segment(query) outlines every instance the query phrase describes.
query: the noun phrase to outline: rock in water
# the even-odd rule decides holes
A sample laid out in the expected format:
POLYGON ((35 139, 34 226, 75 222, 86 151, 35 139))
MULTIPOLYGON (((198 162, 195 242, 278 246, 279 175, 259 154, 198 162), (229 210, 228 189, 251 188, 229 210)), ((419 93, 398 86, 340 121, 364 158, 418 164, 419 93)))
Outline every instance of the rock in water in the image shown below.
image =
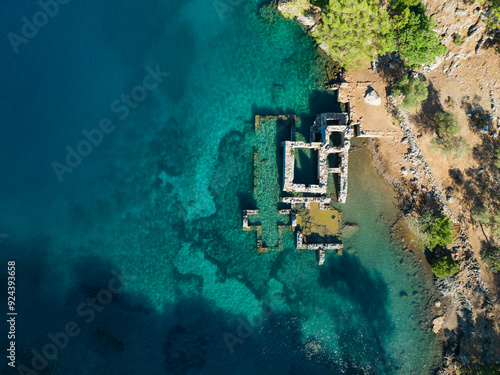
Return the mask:
POLYGON ((443 328, 444 322, 445 321, 444 317, 439 317, 435 319, 434 318, 433 325, 433 332, 436 334, 438 334, 441 329, 443 328))
POLYGON ((371 105, 380 105, 381 103, 381 99, 379 95, 373 88, 369 88, 364 97, 365 102, 371 105))
POLYGON ((353 223, 346 223, 343 225, 342 232, 343 234, 346 238, 352 236, 359 228, 359 226, 357 224, 353 223))
POLYGON ((359 225, 355 223, 352 223, 346 222, 343 227, 343 230, 347 232, 354 232, 359 229, 359 225))

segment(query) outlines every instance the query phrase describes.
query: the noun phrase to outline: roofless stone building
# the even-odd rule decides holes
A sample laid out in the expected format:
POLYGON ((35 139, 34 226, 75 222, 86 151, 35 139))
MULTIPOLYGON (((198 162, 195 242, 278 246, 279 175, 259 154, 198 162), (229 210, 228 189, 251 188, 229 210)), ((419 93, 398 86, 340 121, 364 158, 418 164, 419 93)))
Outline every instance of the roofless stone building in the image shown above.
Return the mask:
POLYGON ((283 190, 292 193, 298 192, 325 195, 327 190, 328 173, 340 174, 340 179, 338 197, 338 202, 345 203, 347 198, 348 170, 348 154, 350 146, 350 139, 354 135, 348 123, 348 113, 325 113, 317 116, 310 130, 310 142, 286 141, 282 143, 284 154, 283 190), (318 162, 317 171, 319 184, 310 184, 310 185, 294 183, 295 158, 294 153, 297 148, 315 149, 318 153, 318 162), (328 167, 328 155, 337 155, 340 160, 339 166, 328 167))
MULTIPOLYGON (((337 178, 337 200, 341 203, 345 203, 347 198, 348 178, 348 160, 350 145, 350 141, 353 136, 353 131, 349 123, 349 114, 343 113, 324 113, 317 115, 315 120, 310 127, 309 142, 295 140, 296 124, 299 120, 296 116, 256 117, 255 122, 256 133, 261 123, 272 120, 278 121, 287 119, 290 124, 290 140, 281 141, 283 152, 282 186, 279 193, 281 204, 286 204, 288 208, 277 209, 278 202, 274 202, 278 216, 288 215, 290 225, 276 222, 280 239, 285 229, 296 231, 296 248, 316 251, 319 265, 323 264, 325 257, 325 250, 334 250, 341 255, 343 246, 338 228, 341 215, 330 207, 331 197, 327 195, 328 181, 332 182, 336 180, 329 178, 330 173, 337 178), (313 167, 316 174, 314 183, 305 183, 297 180, 296 169, 297 160, 296 153, 301 149, 306 149, 313 152, 316 163, 313 167), (325 238, 334 239, 334 241, 320 242, 307 240, 312 228, 319 228, 332 227, 333 222, 337 233, 328 233, 325 238), (315 204, 314 215, 310 204, 315 204), (304 230, 304 226, 308 226, 308 235, 304 230), (310 224, 315 221, 319 223, 315 226, 310 224)), ((258 157, 254 157, 255 181, 254 193, 257 203, 257 209, 243 210, 243 230, 249 231, 254 229, 257 233, 257 246, 259 252, 266 252, 271 248, 281 251, 279 247, 267 245, 264 239, 264 224, 258 220, 252 226, 251 216, 264 220, 261 208, 269 210, 269 202, 259 202, 260 195, 257 186, 265 176, 269 176, 269 171, 263 168, 269 168, 266 158, 264 165, 259 164, 258 157), (262 169, 262 176, 258 173, 262 169)), ((258 147, 254 155, 259 155, 258 147)), ((278 246, 283 246, 281 238, 278 246)), ((265 227, 270 228, 267 221, 265 227)))

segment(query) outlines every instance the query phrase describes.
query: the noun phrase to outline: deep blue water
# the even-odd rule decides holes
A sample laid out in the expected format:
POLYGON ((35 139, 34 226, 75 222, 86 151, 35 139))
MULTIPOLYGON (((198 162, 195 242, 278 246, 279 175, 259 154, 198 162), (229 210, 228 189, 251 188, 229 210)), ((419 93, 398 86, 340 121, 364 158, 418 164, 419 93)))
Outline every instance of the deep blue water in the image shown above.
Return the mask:
MULTIPOLYGON (((365 154, 354 152, 352 166, 359 171, 351 179, 349 203, 342 208, 346 219, 360 224, 360 231, 347 240, 343 257, 329 256, 323 268, 318 267, 312 254, 295 252, 289 235, 282 253, 257 254, 254 234, 241 231, 241 209, 252 200, 253 166, 253 116, 292 113, 307 121, 316 113, 338 108, 333 95, 323 92, 326 62, 317 54, 313 41, 293 21, 281 19, 276 13, 264 18, 257 1, 217 0, 69 1, 32 37, 13 48, 8 34, 22 35, 24 19, 41 21, 38 2, 1 1, 0 6, 0 85, 3 89, 0 102, 0 234, 0 297, 7 302, 7 261, 16 260, 16 370, 12 372, 4 359, 0 366, 5 373, 30 373, 19 371, 38 365, 41 374, 423 374, 431 371, 439 349, 428 332, 419 325, 430 289, 417 268, 390 239, 390 227, 396 218, 394 206, 365 154), (75 334, 56 348, 49 336, 68 329, 75 334), (95 137, 91 150, 85 134, 103 124, 107 133, 95 137), (78 149, 87 155, 65 167, 68 150, 78 149), (47 361, 35 359, 45 348, 47 361)), ((7 325, 2 326, 0 343, 7 348, 7 325)))

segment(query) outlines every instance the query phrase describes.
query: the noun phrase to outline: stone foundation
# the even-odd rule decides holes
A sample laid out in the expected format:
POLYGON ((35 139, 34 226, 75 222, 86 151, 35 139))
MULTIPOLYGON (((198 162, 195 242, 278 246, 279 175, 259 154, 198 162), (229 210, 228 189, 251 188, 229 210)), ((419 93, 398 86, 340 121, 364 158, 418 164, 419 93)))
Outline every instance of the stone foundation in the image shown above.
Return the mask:
MULTIPOLYGON (((295 124, 291 124, 290 135, 291 140, 282 142, 283 150, 283 191, 294 194, 294 196, 281 197, 280 202, 290 205, 290 208, 285 208, 278 210, 279 214, 290 215, 291 226, 278 225, 280 248, 282 248, 282 235, 284 230, 291 230, 296 231, 296 249, 301 250, 309 250, 316 251, 319 265, 323 264, 326 250, 342 254, 343 243, 307 243, 303 234, 297 225, 296 204, 303 204, 306 209, 310 209, 310 203, 318 203, 320 210, 330 210, 331 198, 326 197, 329 174, 339 174, 339 182, 338 201, 344 204, 347 198, 348 176, 348 157, 353 130, 349 123, 349 115, 345 113, 324 113, 317 116, 310 129, 310 142, 295 141, 295 124), (306 148, 318 151, 318 184, 299 184, 294 182, 295 174, 295 149, 306 148), (328 158, 329 154, 339 154, 340 160, 340 166, 328 167, 328 158), (335 139, 336 144, 332 141, 334 133, 339 133, 335 139), (296 196, 302 194, 309 194, 314 196, 296 196)), ((244 231, 256 231, 258 252, 266 252, 270 249, 264 247, 262 240, 262 225, 250 225, 248 216, 260 214, 258 209, 243 210, 242 227, 244 231)), ((261 116, 256 116, 254 129, 258 130, 261 120, 261 116)), ((258 163, 258 149, 254 155, 254 163, 258 163)), ((280 116, 275 119, 283 119, 287 116, 280 116)), ((268 116, 263 119, 270 120, 268 116)))

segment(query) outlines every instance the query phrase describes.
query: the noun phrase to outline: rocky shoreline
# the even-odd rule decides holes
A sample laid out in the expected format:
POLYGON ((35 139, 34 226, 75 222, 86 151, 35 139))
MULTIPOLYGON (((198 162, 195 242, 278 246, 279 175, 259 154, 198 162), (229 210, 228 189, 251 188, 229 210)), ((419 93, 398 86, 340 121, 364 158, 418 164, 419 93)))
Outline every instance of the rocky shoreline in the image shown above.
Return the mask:
MULTIPOLYGON (((429 326, 435 325, 432 330, 442 338, 443 346, 443 364, 438 373, 442 375, 455 374, 463 367, 476 363, 491 365, 500 363, 500 340, 498 323, 494 321, 500 314, 500 307, 497 296, 488 287, 482 277, 479 263, 464 231, 461 227, 451 248, 452 256, 459 265, 460 272, 455 276, 442 279, 434 277, 434 284, 448 306, 441 307, 441 301, 428 305, 429 326), (446 328, 448 321, 453 321, 455 325, 454 329, 446 328)), ((402 141, 408 145, 408 151, 404 156, 404 163, 410 165, 410 170, 413 176, 409 184, 404 178, 387 172, 384 164, 393 162, 390 155, 378 153, 377 141, 372 142, 371 148, 376 167, 382 175, 395 189, 401 200, 409 203, 402 213, 404 223, 410 230, 418 214, 416 200, 424 194, 426 200, 433 199, 443 214, 449 217, 458 225, 458 220, 447 205, 453 198, 442 193, 419 147, 407 114, 397 108, 393 98, 389 96, 387 110, 399 119, 399 125, 404 137, 402 141)), ((277 6, 279 11, 289 18, 293 18, 309 32, 313 32, 322 18, 315 6, 305 10, 303 15, 296 17, 285 8, 286 1, 279 0, 277 6)), ((324 46, 319 45, 320 49, 327 52, 324 46)), ((422 260, 418 255, 414 253, 415 258, 422 260)), ((403 176, 406 169, 402 168, 403 176)))
MULTIPOLYGON (((454 276, 441 279, 434 276, 434 282, 437 289, 448 304, 445 314, 437 316, 433 305, 428 306, 429 316, 433 321, 436 335, 441 329, 441 325, 447 320, 456 318, 458 325, 454 330, 445 329, 442 335, 443 343, 443 367, 439 373, 443 375, 454 374, 463 366, 467 366, 475 362, 486 364, 497 364, 500 360, 500 343, 495 326, 494 317, 498 316, 500 308, 497 298, 487 286, 480 273, 480 267, 464 231, 461 228, 459 233, 451 247, 454 260, 459 264, 460 272, 454 276)), ((433 195, 441 207, 442 213, 457 221, 446 204, 447 200, 439 188, 419 148, 408 123, 406 114, 394 106, 394 110, 399 115, 401 128, 408 141, 409 150, 404 160, 415 167, 413 184, 421 186, 428 196, 433 195)), ((414 190, 409 189, 403 180, 387 173, 384 167, 384 163, 390 163, 386 156, 379 153, 377 145, 373 143, 371 150, 377 168, 384 178, 394 187, 401 199, 411 202, 415 197, 414 190)), ((411 203, 409 208, 402 213, 406 226, 411 227, 417 215, 417 206, 411 203)))
MULTIPOLYGON (((470 354, 473 354, 474 361, 480 359, 482 363, 494 364, 499 362, 498 339, 495 334, 494 323, 490 318, 498 314, 498 300, 494 297, 482 278, 480 274, 480 269, 471 247, 462 231, 452 246, 452 253, 460 268, 460 272, 455 276, 442 279, 433 276, 436 289, 441 295, 446 306, 441 306, 441 300, 436 307, 433 302, 427 306, 429 326, 433 326, 434 332, 441 335, 443 347, 443 366, 439 373, 443 375, 448 374, 455 374, 459 367, 470 365, 471 361, 470 354), (442 329, 442 325, 449 319, 457 319, 458 326, 455 330, 442 329), (470 350, 469 346, 477 345, 470 340, 475 334, 480 342, 480 350, 470 350)), ((398 196, 403 200, 411 200, 411 192, 397 179, 385 172, 383 165, 387 160, 378 152, 376 144, 372 144, 371 151, 377 168, 386 181, 394 187, 398 196)), ((414 225, 416 214, 414 206, 402 213, 402 222, 398 226, 404 226, 411 232, 414 225)), ((404 249, 412 254, 416 259, 421 260, 425 257, 409 250, 407 246, 409 240, 403 236, 399 240, 403 242, 404 249)))

